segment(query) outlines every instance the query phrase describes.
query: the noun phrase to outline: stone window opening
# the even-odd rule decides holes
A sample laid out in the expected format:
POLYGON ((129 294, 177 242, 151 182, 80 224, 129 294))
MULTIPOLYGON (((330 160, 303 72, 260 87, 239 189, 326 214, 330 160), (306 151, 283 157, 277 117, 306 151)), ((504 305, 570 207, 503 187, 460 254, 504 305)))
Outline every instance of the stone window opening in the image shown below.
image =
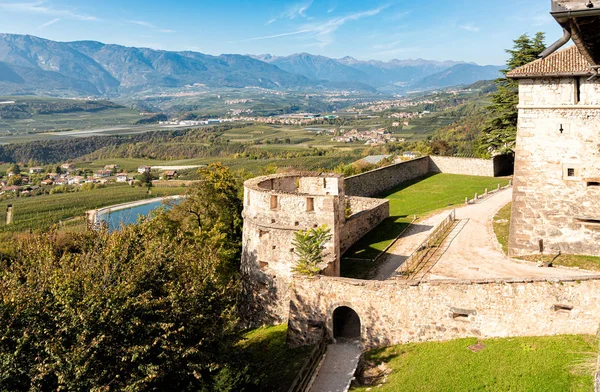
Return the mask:
POLYGON ((569 305, 560 304, 557 304, 553 305, 553 310, 557 312, 567 312, 567 313, 573 310, 573 306, 569 305))
POLYGON ((573 168, 568 168, 567 171, 567 176, 570 177, 575 177, 575 169, 573 168))
POLYGON ((579 78, 575 78, 574 85, 574 102, 575 104, 579 104, 581 100, 581 79, 579 78))
POLYGON ((469 316, 469 314, 467 313, 453 312, 452 314, 452 318, 455 320, 468 320, 469 316))
POLYGON ((294 226, 297 226, 295 227, 299 226, 299 222, 297 220, 294 224, 294 226))
POLYGON ((588 181, 586 185, 588 186, 586 187, 600 187, 600 181, 588 181))
POLYGON ((323 187, 324 189, 327 188, 327 179, 325 178, 323 178, 323 187))
POLYGON ((271 210, 276 210, 278 207, 278 196, 276 195, 271 195, 270 202, 270 206, 271 210))
POLYGON ((263 238, 262 237, 269 234, 269 232, 268 231, 260 230, 259 228, 259 238, 263 238))
POLYGON ((306 211, 309 212, 313 212, 314 210, 314 198, 310 197, 309 196, 306 200, 307 204, 306 211))
POLYGON ((591 226, 600 226, 600 219, 585 218, 581 217, 576 217, 575 219, 574 217, 575 222, 581 224, 591 226))

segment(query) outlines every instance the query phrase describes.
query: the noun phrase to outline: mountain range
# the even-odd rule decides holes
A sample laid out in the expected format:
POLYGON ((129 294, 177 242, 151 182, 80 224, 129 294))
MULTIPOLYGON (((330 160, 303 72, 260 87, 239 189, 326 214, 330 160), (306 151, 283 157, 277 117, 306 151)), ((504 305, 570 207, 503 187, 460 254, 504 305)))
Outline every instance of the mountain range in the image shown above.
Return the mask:
POLYGON ((442 62, 424 60, 360 61, 350 57, 336 59, 304 53, 283 57, 264 55, 257 56, 229 54, 215 56, 189 51, 178 52, 119 46, 92 41, 58 42, 28 35, 0 34, 0 95, 22 94, 91 95, 113 97, 171 88, 181 88, 191 85, 204 85, 208 87, 259 87, 271 89, 347 89, 373 91, 377 89, 416 90, 430 89, 471 83, 481 80, 493 79, 499 76, 500 67, 450 61, 442 62))

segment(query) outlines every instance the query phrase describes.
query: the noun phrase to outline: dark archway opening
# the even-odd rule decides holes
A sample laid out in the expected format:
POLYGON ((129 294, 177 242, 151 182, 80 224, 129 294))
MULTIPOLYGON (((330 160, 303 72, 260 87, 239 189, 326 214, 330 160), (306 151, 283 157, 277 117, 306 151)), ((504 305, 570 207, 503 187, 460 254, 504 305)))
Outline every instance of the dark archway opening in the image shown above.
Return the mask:
POLYGON ((360 339, 361 333, 361 328, 360 319, 357 313, 353 309, 343 306, 336 309, 333 314, 333 327, 334 337, 336 340, 341 339, 360 339))

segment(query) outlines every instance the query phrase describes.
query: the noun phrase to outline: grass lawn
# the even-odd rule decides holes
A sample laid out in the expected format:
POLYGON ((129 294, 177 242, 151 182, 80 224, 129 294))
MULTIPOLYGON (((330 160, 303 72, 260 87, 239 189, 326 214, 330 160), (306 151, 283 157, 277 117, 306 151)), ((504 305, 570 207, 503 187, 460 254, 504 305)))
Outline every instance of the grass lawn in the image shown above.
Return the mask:
MULTIPOLYGON (((476 193, 482 194, 487 187, 490 191, 496 188, 499 183, 502 187, 508 184, 508 179, 447 174, 442 173, 433 175, 407 182, 392 190, 379 196, 390 200, 390 217, 363 238, 344 254, 345 258, 373 259, 391 243, 409 224, 413 220, 413 216, 422 217, 434 211, 454 206, 462 206, 466 197, 473 198, 476 193)), ((342 264, 342 276, 357 278, 367 278, 369 273, 377 267, 371 262, 350 261, 344 260, 342 264)))
MULTIPOLYGON (((511 338, 483 340, 485 348, 478 352, 472 352, 466 347, 478 343, 477 339, 463 339, 439 343, 432 342, 402 345, 379 349, 367 353, 366 360, 377 366, 384 362, 391 371, 386 382, 375 390, 383 392, 392 391, 461 391, 534 392, 593 391, 593 373, 595 369, 598 350, 598 343, 596 337, 584 335, 568 336, 511 338)), ((366 391, 368 387, 362 387, 354 390, 366 391)))
POLYGON ((250 370, 252 377, 259 377, 260 391, 271 392, 283 392, 287 391, 295 379, 298 373, 310 355, 313 347, 309 346, 291 349, 286 346, 286 342, 287 324, 271 327, 264 327, 253 330, 245 334, 244 339, 239 344, 243 349, 246 361, 251 365, 250 370))
MULTIPOLYGON (((494 219, 494 231, 504 253, 508 254, 508 237, 510 229, 510 219, 512 203, 509 203, 497 213, 494 219)), ((570 255, 562 254, 554 260, 554 265, 560 265, 564 267, 575 267, 595 271, 600 271, 600 257, 580 255, 570 255)), ((549 262, 553 260, 556 255, 544 255, 534 254, 536 255, 522 256, 519 259, 535 262, 549 262)))
POLYGON ((17 232, 31 230, 35 231, 47 229, 54 224, 67 219, 80 216, 89 210, 112 205, 144 199, 185 193, 185 188, 152 188, 152 195, 146 195, 146 188, 137 187, 133 188, 126 184, 121 185, 111 185, 105 188, 68 193, 8 199, 0 202, 0 232, 17 232), (13 223, 9 226, 5 225, 7 204, 13 204, 13 223))

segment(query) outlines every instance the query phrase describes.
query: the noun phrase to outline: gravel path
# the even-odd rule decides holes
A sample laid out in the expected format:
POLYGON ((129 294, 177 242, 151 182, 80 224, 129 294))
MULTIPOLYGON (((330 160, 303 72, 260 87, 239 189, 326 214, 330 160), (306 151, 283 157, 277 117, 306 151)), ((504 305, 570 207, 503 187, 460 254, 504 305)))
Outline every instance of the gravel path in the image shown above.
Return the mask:
POLYGON ((539 268, 535 263, 515 261, 506 256, 497 240, 493 230, 493 218, 500 209, 512 201, 512 189, 508 189, 492 196, 477 204, 467 206, 456 210, 456 218, 465 224, 458 233, 449 236, 442 247, 446 249, 425 279, 463 279, 528 278, 564 277, 571 276, 592 275, 593 273, 580 270, 564 268, 539 268))
POLYGON ((309 392, 344 392, 348 391, 357 368, 362 351, 359 343, 352 342, 350 343, 341 343, 329 345, 327 351, 325 359, 309 392))

